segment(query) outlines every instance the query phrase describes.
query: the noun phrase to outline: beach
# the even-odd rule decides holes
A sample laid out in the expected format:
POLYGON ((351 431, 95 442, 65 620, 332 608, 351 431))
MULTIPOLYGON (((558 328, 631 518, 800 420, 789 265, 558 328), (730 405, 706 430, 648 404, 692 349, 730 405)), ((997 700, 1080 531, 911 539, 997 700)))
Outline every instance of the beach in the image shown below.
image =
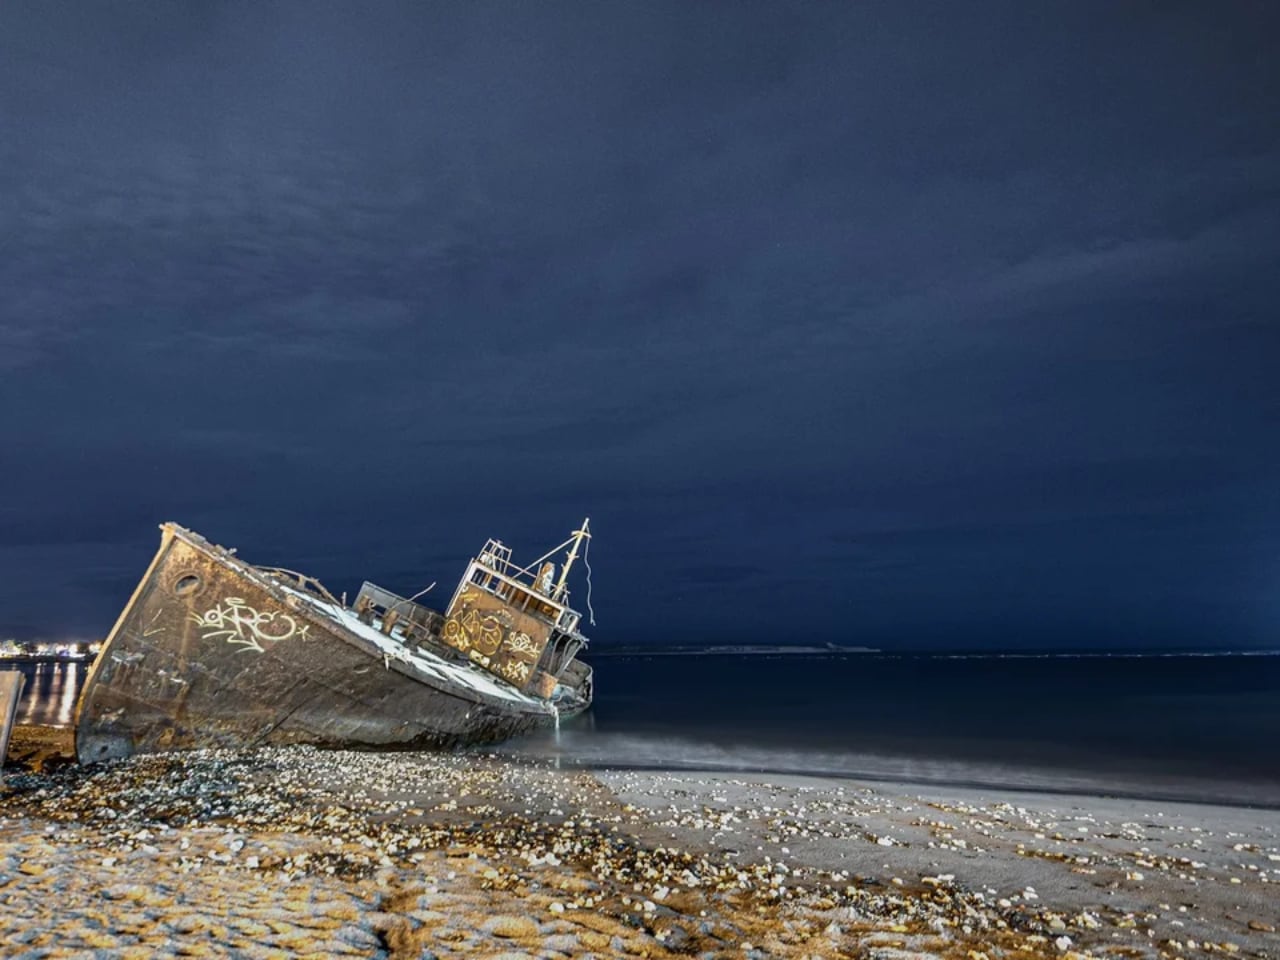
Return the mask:
POLYGON ((1217 953, 1260 958, 1280 955, 1280 812, 1269 809, 782 775, 620 770, 561 770, 553 762, 473 754, 371 753, 277 748, 159 755, 82 768, 45 753, 39 762, 7 766, 0 815, 0 938, 14 957, 129 956, 607 957, 959 958, 1051 956, 1180 957, 1217 953))

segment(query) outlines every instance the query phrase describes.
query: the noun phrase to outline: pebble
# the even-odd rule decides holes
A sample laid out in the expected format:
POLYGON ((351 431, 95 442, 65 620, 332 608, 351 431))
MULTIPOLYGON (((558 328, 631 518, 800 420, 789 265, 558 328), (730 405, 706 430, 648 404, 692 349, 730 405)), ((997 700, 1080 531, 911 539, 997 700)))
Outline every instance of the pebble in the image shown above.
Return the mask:
MULTIPOLYGON (((866 789, 777 788, 758 781, 722 779, 726 791, 684 802, 692 778, 646 772, 599 778, 483 756, 361 754, 275 748, 261 751, 198 751, 16 778, 16 789, 0 802, 0 886, 11 913, 0 921, 0 943, 48 924, 52 903, 63 909, 71 931, 111 896, 113 924, 63 945, 69 951, 161 947, 171 933, 199 931, 223 952, 370 953, 390 943, 399 955, 464 952, 473 956, 723 954, 727 949, 779 958, 847 955, 991 957, 1023 948, 1038 956, 1083 956, 1093 930, 1100 941, 1126 931, 1145 947, 1155 915, 1125 918, 1106 906, 1053 910, 1030 885, 1002 897, 951 864, 968 863, 1001 838, 1041 833, 1046 839, 1017 851, 1064 872, 1102 869, 1109 883, 1131 872, 1128 863, 1164 875, 1171 868, 1202 869, 1144 849, 1144 824, 1076 826, 1004 804, 909 803, 866 789), (862 846, 873 859, 817 868, 792 854, 818 835, 862 846), (1077 846, 1111 829, 1134 851, 1120 856, 1077 846), (848 822, 893 813, 894 834, 848 833, 848 822), (917 871, 907 856, 936 857, 921 836, 950 847, 952 860, 917 871), (771 799, 755 806, 741 803, 743 789, 771 799), (620 802, 628 791, 646 791, 655 801, 620 802), (44 852, 38 860, 22 853, 37 843, 44 852)), ((1043 899, 1053 900, 1053 884, 1043 884, 1043 899)), ((1262 859, 1258 847, 1234 852, 1262 859)))
POLYGON ((500 915, 490 919, 483 924, 483 929, 495 936, 508 939, 532 939, 537 937, 539 933, 538 925, 527 917, 506 915, 500 915))

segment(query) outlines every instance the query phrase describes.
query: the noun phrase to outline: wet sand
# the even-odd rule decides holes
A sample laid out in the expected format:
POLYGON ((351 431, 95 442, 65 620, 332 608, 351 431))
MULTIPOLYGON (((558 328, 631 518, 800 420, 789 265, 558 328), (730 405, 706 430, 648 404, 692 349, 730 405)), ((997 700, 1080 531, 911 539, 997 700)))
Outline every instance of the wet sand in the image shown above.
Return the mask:
POLYGON ((15 725, 11 731, 6 766, 39 771, 46 768, 74 762, 74 733, 70 728, 46 726, 15 725))
POLYGON ((45 773, 8 769, 0 811, 0 940, 15 956, 113 956, 658 957, 987 958, 1043 956, 1186 957, 1211 953, 1280 958, 1280 813, 1267 810, 790 777, 620 771, 570 771, 489 756, 351 753, 297 748, 172 754, 86 768, 47 762, 45 773))

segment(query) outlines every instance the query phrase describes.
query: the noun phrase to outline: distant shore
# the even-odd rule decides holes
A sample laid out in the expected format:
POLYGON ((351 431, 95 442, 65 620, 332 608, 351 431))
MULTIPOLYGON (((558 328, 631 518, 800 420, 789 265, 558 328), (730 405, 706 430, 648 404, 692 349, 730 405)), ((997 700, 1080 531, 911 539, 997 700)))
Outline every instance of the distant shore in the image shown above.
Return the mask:
POLYGON ((764 656, 870 654, 884 653, 879 649, 859 646, 775 644, 771 645, 751 644, 732 645, 627 647, 621 646, 605 650, 592 650, 592 658, 605 657, 721 656, 764 656))
POLYGON ((1207 949, 1258 958, 1280 956, 1273 909, 1280 889, 1280 815, 1274 811, 802 777, 649 771, 562 771, 549 764, 471 755, 349 753, 302 748, 170 754, 87 768, 57 763, 54 751, 69 747, 69 731, 26 729, 10 757, 47 771, 8 767, 0 811, 0 873, 9 905, 0 925, 2 942, 67 952, 134 947, 163 957, 177 951, 281 956, 314 953, 401 957, 464 952, 471 956, 956 957, 989 956, 1176 956, 1207 949))

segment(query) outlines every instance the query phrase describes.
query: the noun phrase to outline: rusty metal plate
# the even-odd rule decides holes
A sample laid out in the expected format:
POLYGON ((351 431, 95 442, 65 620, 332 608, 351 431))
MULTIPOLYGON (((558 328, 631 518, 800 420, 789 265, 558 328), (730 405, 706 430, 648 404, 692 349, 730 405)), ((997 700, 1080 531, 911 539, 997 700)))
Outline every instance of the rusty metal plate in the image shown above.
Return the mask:
POLYGON ((457 598, 444 625, 441 635, 444 642, 465 654, 473 661, 522 690, 529 690, 536 683, 535 668, 549 639, 551 627, 535 616, 510 606, 501 599, 477 587, 468 586, 457 598))

